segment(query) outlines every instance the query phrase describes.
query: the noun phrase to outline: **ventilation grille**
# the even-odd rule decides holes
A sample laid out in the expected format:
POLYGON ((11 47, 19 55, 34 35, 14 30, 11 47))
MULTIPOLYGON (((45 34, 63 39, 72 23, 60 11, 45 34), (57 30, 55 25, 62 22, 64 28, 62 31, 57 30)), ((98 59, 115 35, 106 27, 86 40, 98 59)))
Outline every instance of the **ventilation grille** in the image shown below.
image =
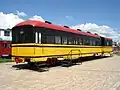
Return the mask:
POLYGON ((87 31, 87 33, 92 33, 88 31, 87 31))
POLYGON ((52 24, 51 22, 47 21, 45 21, 45 23, 52 24))
POLYGON ((78 31, 82 31, 83 30, 77 29, 78 31))
POLYGON ((64 26, 64 27, 69 28, 68 26, 64 26))
POLYGON ((95 35, 98 35, 96 32, 95 35))

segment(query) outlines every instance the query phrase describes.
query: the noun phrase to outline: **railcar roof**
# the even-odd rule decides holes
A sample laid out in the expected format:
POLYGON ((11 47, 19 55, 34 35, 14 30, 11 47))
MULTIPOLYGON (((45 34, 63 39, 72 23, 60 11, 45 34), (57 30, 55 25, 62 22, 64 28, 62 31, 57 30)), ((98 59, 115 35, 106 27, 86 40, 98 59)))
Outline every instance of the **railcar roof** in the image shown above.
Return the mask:
POLYGON ((19 23, 15 26, 13 27, 16 27, 26 25, 30 25, 38 27, 43 27, 52 29, 62 31, 68 32, 72 33, 85 35, 93 37, 100 38, 100 36, 95 34, 84 32, 73 29, 64 27, 65 26, 60 26, 56 25, 43 22, 35 20, 28 20, 24 21, 20 23, 19 23))
POLYGON ((112 38, 107 38, 105 37, 106 40, 112 40, 112 38))

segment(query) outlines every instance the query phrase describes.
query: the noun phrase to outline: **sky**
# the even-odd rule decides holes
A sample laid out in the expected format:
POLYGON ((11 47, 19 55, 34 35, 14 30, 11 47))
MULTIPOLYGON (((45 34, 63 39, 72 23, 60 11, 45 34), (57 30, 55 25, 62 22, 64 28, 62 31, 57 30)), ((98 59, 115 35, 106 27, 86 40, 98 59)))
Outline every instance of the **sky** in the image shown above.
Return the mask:
POLYGON ((120 37, 120 22, 119 24, 120 18, 120 4, 119 6, 120 1, 118 0, 76 0, 1 0, 0 11, 0 27, 2 28, 6 28, 14 26, 14 24, 15 24, 28 19, 36 19, 41 21, 45 21, 46 20, 51 22, 55 24, 62 25, 67 25, 74 29, 79 28, 83 30, 83 31, 87 31, 96 32, 107 37, 111 37, 112 38, 116 41, 120 41, 119 39, 120 37))

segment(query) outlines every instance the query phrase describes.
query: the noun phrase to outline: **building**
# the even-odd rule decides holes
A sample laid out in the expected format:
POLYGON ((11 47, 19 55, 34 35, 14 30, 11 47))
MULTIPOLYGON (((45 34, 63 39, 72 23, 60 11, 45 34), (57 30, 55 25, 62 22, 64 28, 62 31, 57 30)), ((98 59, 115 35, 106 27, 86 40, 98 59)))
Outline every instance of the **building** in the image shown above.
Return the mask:
POLYGON ((119 51, 120 51, 120 42, 113 42, 113 51, 116 51, 114 52, 119 51))
POLYGON ((11 41, 12 39, 12 34, 11 29, 0 29, 0 40, 4 40, 11 41))

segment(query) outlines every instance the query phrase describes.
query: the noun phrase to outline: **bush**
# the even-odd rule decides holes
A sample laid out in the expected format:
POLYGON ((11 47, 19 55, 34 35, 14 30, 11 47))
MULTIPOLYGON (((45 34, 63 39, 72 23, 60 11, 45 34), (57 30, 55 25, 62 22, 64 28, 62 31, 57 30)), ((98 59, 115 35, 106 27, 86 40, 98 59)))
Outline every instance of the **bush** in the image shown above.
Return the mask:
POLYGON ((115 54, 119 56, 120 56, 120 51, 115 51, 117 52, 112 52, 115 54))
POLYGON ((12 60, 10 59, 4 59, 0 58, 0 63, 8 62, 12 62, 12 60))

